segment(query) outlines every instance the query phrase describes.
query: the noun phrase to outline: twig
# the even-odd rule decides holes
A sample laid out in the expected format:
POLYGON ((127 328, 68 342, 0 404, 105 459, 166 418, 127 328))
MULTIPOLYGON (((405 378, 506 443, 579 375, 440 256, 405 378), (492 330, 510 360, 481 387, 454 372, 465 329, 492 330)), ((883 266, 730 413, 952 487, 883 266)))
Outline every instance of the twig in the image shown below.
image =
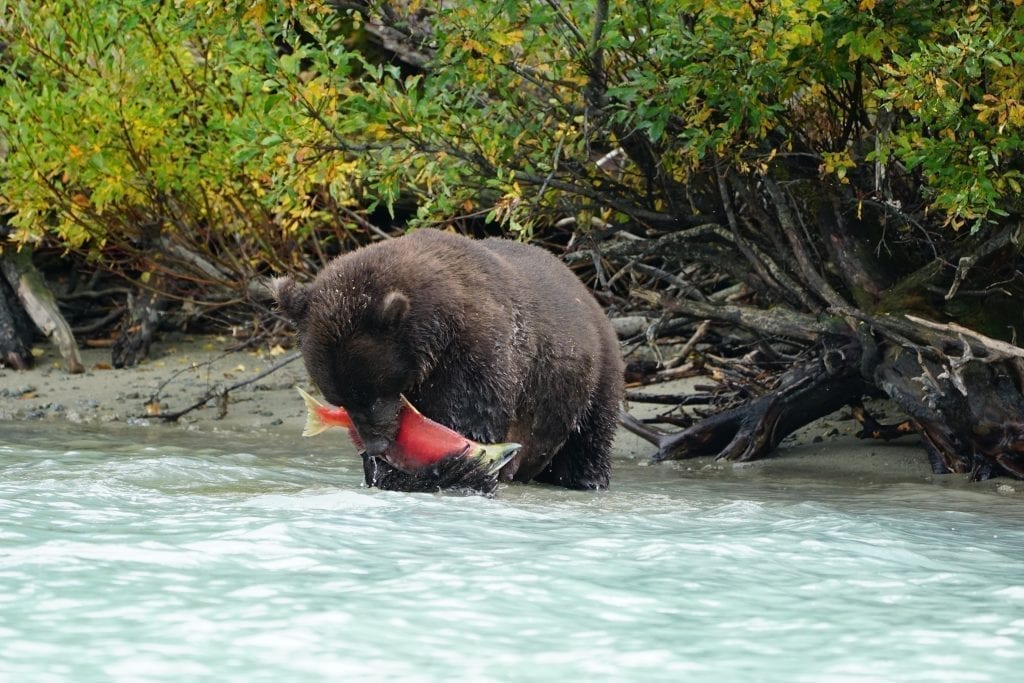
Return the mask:
POLYGON ((126 312, 126 306, 119 305, 102 317, 90 323, 72 328, 72 333, 77 336, 85 335, 106 327, 119 319, 126 312))
POLYGON ((153 403, 158 401, 163 388, 172 382, 182 374, 187 372, 204 366, 208 366, 228 356, 232 352, 226 352, 209 360, 199 364, 193 363, 186 367, 175 372, 157 387, 150 396, 149 403, 153 403))
POLYGON ((991 351, 999 353, 1009 357, 1024 358, 1024 349, 1005 342, 988 337, 970 329, 954 323, 940 324, 908 314, 904 314, 906 319, 930 329, 947 332, 954 333, 972 338, 991 351))
POLYGON ((626 392, 626 399, 628 402, 643 403, 649 403, 680 406, 689 405, 706 405, 710 404, 715 400, 715 396, 710 393, 703 393, 683 395, 669 394, 654 394, 635 392, 626 392))
MULTIPOLYGON (((226 400, 229 393, 234 390, 246 386, 263 378, 296 360, 301 356, 301 352, 294 352, 267 369, 246 380, 240 381, 223 388, 219 386, 210 389, 192 404, 181 410, 170 412, 162 412, 150 415, 139 415, 134 417, 142 419, 159 419, 170 422, 176 421, 182 416, 203 406, 212 399, 217 399, 221 405, 222 415, 226 410, 226 400)), ((159 395, 159 390, 181 372, 178 372, 157 389, 156 395, 159 395)))
POLYGON ((113 287, 101 290, 91 290, 77 291, 64 294, 58 294, 57 299, 62 302, 83 298, 101 298, 109 296, 124 296, 131 292, 131 289, 126 287, 113 287))
POLYGON ((694 333, 674 358, 670 359, 666 366, 668 368, 675 368, 683 364, 696 345, 709 329, 711 324, 711 320, 703 320, 694 333))
POLYGON ((844 307, 848 305, 815 268, 811 258, 797 233, 797 222, 789 206, 788 199, 781 189, 772 178, 765 176, 763 180, 765 189, 772 199, 779 224, 789 244, 798 266, 806 282, 819 297, 832 307, 844 307))
POLYGON ((673 285, 679 289, 680 293, 688 297, 702 301, 708 300, 697 287, 690 283, 680 276, 666 271, 660 268, 641 263, 631 262, 634 269, 657 278, 673 285))

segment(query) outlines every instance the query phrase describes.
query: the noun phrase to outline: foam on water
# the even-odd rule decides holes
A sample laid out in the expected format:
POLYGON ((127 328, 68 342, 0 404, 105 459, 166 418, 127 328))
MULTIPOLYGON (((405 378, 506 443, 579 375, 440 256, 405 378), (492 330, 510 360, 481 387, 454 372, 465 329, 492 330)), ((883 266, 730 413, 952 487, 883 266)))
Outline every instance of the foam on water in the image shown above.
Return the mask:
POLYGON ((614 490, 594 494, 536 486, 505 487, 496 498, 396 493, 362 489, 359 463, 325 451, 288 452, 309 442, 222 443, 167 431, 140 444, 98 433, 10 429, 5 424, 0 459, 0 680, 317 680, 362 679, 523 681, 564 679, 860 681, 869 680, 1010 681, 1024 664, 1024 515, 1013 501, 923 486, 871 489, 770 485, 753 480, 674 479, 663 469, 616 462, 614 490))

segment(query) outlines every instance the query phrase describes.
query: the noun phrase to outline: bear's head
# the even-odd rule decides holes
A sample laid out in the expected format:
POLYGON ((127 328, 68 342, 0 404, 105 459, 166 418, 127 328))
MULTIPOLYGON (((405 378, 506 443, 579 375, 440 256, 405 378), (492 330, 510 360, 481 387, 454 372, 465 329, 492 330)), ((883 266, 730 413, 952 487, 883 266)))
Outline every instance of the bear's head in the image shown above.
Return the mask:
POLYGON ((410 315, 410 297, 400 290, 375 287, 340 287, 328 284, 299 285, 289 278, 278 278, 271 283, 271 289, 281 309, 297 326, 301 351, 310 376, 328 403, 345 408, 352 420, 368 455, 379 456, 393 443, 397 430, 401 394, 407 393, 422 378, 424 361, 410 315))

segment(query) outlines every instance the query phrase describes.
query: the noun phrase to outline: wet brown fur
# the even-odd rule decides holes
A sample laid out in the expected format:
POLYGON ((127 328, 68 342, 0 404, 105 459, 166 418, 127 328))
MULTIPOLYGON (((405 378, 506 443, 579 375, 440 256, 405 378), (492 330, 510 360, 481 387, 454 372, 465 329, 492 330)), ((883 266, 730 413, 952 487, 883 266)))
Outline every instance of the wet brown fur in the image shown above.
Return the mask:
MULTIPOLYGON (((610 446, 622 394, 622 362, 615 333, 594 297, 565 265, 543 249, 502 239, 477 240, 425 228, 396 239, 371 245, 334 259, 308 287, 283 277, 272 284, 281 308, 297 323, 302 354, 311 377, 329 402, 348 409, 371 458, 382 454, 397 429, 398 395, 402 393, 427 416, 481 442, 515 441, 524 444, 518 455, 501 470, 501 479, 534 480, 580 489, 606 488, 608 484, 610 446)), ((403 477, 380 477, 366 483, 384 486, 403 477)))

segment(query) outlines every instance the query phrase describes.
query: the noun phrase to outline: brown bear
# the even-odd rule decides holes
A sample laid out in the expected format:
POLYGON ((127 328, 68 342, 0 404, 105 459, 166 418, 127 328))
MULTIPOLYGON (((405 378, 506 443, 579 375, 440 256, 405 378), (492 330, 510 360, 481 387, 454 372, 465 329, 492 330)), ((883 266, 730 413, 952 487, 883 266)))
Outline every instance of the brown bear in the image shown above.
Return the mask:
POLYGON ((395 438, 401 394, 428 417, 480 442, 515 441, 523 447, 500 471, 500 480, 539 481, 577 489, 606 489, 609 479, 609 452, 623 391, 623 366, 616 334, 596 300, 570 269, 542 248, 503 239, 478 240, 432 229, 419 229, 396 239, 380 242, 335 258, 308 286, 280 277, 271 284, 279 306, 297 325, 299 344, 310 377, 330 403, 346 408, 364 446, 364 469, 367 485, 400 490, 434 490, 461 486, 488 487, 461 463, 447 470, 409 475, 394 469, 381 458, 395 438))

